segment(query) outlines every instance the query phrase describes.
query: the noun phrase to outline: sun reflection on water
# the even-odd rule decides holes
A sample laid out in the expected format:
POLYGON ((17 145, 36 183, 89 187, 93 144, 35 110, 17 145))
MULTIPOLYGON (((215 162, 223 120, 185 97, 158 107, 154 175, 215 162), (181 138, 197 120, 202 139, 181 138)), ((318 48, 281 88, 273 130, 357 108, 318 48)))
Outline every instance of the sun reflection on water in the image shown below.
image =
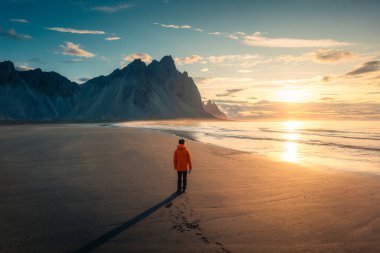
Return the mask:
POLYGON ((300 128, 301 124, 301 122, 293 121, 283 122, 284 130, 287 132, 283 134, 283 137, 285 141, 283 145, 282 160, 288 162, 297 163, 299 162, 298 149, 298 143, 295 141, 299 140, 299 134, 295 131, 300 128))

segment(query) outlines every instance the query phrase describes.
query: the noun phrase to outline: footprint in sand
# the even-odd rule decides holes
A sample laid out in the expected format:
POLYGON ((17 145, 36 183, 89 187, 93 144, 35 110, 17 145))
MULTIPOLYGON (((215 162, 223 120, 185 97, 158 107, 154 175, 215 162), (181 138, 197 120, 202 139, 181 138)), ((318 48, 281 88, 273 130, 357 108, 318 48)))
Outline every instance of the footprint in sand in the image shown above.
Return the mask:
POLYGON ((198 219, 191 221, 187 220, 192 218, 194 214, 194 210, 190 206, 189 199, 185 197, 182 202, 177 205, 169 203, 165 206, 167 208, 174 207, 169 210, 169 213, 172 218, 173 224, 172 228, 176 230, 181 233, 194 231, 196 236, 198 236, 204 243, 209 244, 213 244, 220 249, 223 253, 232 253, 226 249, 222 243, 218 242, 211 242, 206 236, 202 234, 202 230, 200 226, 200 220, 198 219))

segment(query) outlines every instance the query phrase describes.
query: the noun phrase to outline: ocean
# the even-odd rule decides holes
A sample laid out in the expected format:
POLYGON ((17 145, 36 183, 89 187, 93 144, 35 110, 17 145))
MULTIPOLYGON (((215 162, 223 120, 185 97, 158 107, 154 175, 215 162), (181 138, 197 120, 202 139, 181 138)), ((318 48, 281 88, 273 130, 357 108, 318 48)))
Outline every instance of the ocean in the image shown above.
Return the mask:
POLYGON ((279 121, 273 122, 251 121, 183 121, 159 121, 129 122, 116 124, 114 126, 146 128, 168 133, 205 143, 213 144, 224 147, 242 151, 249 152, 276 160, 308 166, 322 166, 326 168, 349 171, 361 172, 380 175, 380 121, 279 121))

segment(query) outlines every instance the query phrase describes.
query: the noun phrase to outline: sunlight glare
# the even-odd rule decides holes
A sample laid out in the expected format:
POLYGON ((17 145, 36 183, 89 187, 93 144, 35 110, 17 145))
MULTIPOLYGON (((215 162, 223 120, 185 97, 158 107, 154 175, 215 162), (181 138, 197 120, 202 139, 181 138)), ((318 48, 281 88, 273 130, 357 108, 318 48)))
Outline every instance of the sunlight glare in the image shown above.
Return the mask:
POLYGON ((284 151, 282 157, 282 159, 283 161, 297 163, 298 161, 298 152, 297 147, 298 149, 298 144, 295 142, 291 142, 291 141, 289 142, 285 142, 284 145, 284 151))
POLYGON ((295 131, 297 130, 301 127, 302 123, 303 122, 295 121, 285 121, 287 122, 283 122, 284 130, 287 132, 282 135, 285 140, 283 147, 282 160, 288 162, 298 163, 299 162, 298 155, 298 144, 296 141, 300 138, 298 133, 295 131))
POLYGON ((302 124, 301 122, 297 121, 285 121, 287 122, 283 122, 283 125, 286 131, 291 132, 297 129, 299 129, 302 124))
POLYGON ((283 102, 292 102, 297 103, 305 101, 305 100, 307 96, 307 92, 303 90, 287 89, 283 90, 281 90, 276 93, 276 95, 277 99, 283 102))

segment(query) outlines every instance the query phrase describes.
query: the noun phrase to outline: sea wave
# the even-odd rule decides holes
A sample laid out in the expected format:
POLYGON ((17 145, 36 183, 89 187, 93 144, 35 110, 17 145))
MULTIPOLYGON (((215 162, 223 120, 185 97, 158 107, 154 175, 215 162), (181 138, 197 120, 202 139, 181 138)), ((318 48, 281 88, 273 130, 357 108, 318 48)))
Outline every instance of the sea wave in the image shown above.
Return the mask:
POLYGON ((363 132, 342 131, 332 130, 316 130, 318 129, 312 130, 299 129, 290 132, 289 130, 275 130, 267 128, 259 128, 259 130, 263 132, 280 133, 284 133, 284 134, 288 133, 292 133, 304 135, 311 135, 325 137, 333 137, 347 139, 368 140, 380 141, 380 137, 376 135, 371 136, 371 133, 363 132), (361 134, 365 134, 370 135, 370 137, 360 136, 345 135, 331 134, 319 134, 320 132, 333 133, 340 133, 361 134), (305 132, 308 131, 310 132, 305 132))

